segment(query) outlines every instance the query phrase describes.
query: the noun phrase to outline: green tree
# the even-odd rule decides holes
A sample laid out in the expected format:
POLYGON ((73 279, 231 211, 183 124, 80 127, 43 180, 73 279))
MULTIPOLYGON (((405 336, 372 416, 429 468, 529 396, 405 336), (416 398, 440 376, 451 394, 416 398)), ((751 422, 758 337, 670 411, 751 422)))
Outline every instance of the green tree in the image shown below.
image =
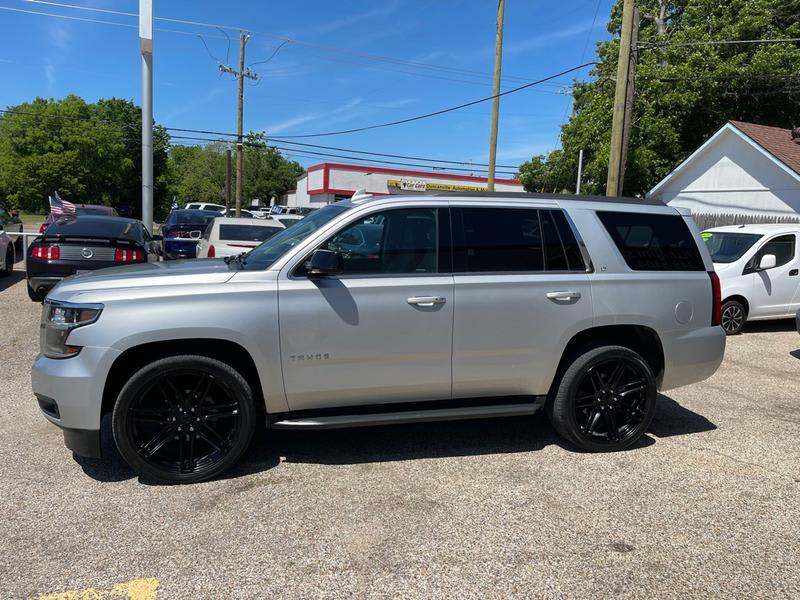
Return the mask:
POLYGON ((278 197, 287 191, 295 188, 297 180, 303 173, 304 169, 298 162, 287 160, 277 149, 258 145, 263 142, 263 137, 257 134, 249 133, 248 140, 252 145, 245 147, 244 156, 243 198, 248 202, 254 199, 260 199, 267 202, 273 197, 278 197))
MULTIPOLYGON (((60 100, 38 98, 31 102, 12 107, 0 117, 0 193, 11 203, 29 211, 46 211, 48 207, 47 197, 55 191, 70 201, 113 205, 127 204, 137 208, 140 204, 141 183, 141 111, 131 101, 117 99, 101 100, 93 105, 76 96, 70 95, 60 100)), ((154 175, 159 181, 166 166, 166 152, 169 138, 164 129, 156 126, 154 138, 154 175)), ((157 202, 164 194, 163 186, 157 185, 155 191, 157 202)))
MULTIPOLYGON (((730 119, 784 127, 796 126, 800 108, 800 43, 707 44, 711 41, 800 38, 800 0, 637 0, 640 13, 640 41, 636 77, 636 91, 624 189, 627 195, 644 194, 730 119)), ((611 13, 608 28, 615 38, 597 45, 598 59, 591 82, 574 85, 574 114, 561 130, 561 150, 534 158, 521 166, 520 173, 527 190, 574 188, 579 149, 585 152, 583 191, 600 194, 605 192, 613 99, 619 43, 622 0, 618 0, 611 13)))

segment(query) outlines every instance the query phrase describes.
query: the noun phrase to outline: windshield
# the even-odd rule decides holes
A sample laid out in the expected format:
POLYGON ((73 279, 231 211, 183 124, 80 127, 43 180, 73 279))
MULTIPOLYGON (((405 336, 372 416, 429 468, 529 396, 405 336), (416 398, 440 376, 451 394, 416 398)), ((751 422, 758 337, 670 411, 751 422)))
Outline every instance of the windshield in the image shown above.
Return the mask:
POLYGON ((702 233, 702 237, 710 253, 714 263, 730 263, 734 262, 740 258, 763 236, 759 234, 724 232, 707 232, 702 233))
POLYGON ((329 205, 316 211, 308 217, 298 221, 267 240, 244 256, 243 269, 248 270, 263 270, 271 265, 293 247, 300 243, 315 231, 337 216, 346 211, 349 207, 338 205, 329 205))
POLYGON ((182 225, 186 224, 191 225, 206 225, 212 221, 218 215, 214 213, 205 211, 185 210, 175 210, 172 217, 170 218, 170 222, 174 224, 182 225))

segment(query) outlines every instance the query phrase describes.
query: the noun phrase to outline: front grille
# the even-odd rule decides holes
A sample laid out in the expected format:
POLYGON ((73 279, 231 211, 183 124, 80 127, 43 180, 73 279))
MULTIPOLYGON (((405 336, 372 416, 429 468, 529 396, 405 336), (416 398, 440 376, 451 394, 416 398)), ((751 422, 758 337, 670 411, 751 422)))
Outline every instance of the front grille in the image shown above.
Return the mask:
POLYGON ((113 262, 115 255, 115 248, 104 246, 68 246, 62 245, 60 248, 60 256, 62 260, 85 260, 96 261, 113 262), (92 252, 90 257, 84 256, 84 250, 92 252))

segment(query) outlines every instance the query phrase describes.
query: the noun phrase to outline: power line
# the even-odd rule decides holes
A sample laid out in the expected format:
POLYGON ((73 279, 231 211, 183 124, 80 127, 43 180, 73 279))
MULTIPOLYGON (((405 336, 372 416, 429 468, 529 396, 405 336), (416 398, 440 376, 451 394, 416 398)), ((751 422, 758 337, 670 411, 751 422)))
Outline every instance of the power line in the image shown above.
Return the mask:
POLYGON ((392 126, 408 123, 455 111, 523 90, 528 88, 589 66, 598 64, 595 60, 560 72, 556 74, 499 93, 466 103, 432 112, 408 118, 385 123, 344 130, 311 134, 307 134, 286 136, 270 136, 271 139, 282 140, 293 138, 298 138, 321 137, 353 133, 392 126))
MULTIPOLYGON (((408 66, 415 68, 443 71, 491 79, 493 74, 480 71, 434 64, 367 53, 346 48, 315 43, 263 31, 255 31, 245 27, 163 17, 153 17, 157 21, 235 31, 246 30, 255 35, 261 35, 303 46, 362 58, 362 59, 408 66)), ((120 11, 83 6, 45 0, 26 0, 26 2, 56 7, 129 17, 138 18, 138 13, 120 11)), ((510 81, 526 82, 531 78, 507 75, 503 78, 510 81)), ((48 13, 39 13, 14 9, 22 12, 57 17, 71 18, 63 15, 48 13)), ((156 30, 179 33, 187 35, 197 35, 190 32, 161 29, 156 30)), ((105 21, 99 21, 105 24, 115 24, 133 27, 137 26, 105 21)))
MULTIPOLYGON (((371 162, 382 164, 404 166, 419 168, 427 168, 433 170, 448 171, 461 171, 468 172, 473 171, 486 172, 488 169, 476 168, 467 168, 447 167, 436 165, 410 163, 395 161, 388 161, 375 159, 371 159, 371 162)), ((348 160, 360 160, 364 157, 341 155, 328 152, 319 152, 311 150, 302 150, 302 154, 311 155, 317 157, 340 158, 348 160)), ((271 145, 266 143, 245 141, 242 145, 247 146, 261 148, 271 148, 288 152, 299 153, 298 149, 277 145, 271 145)), ((176 139, 228 144, 235 144, 234 140, 223 140, 212 138, 193 136, 184 136, 178 135, 173 137, 176 139)), ((501 174, 514 175, 516 172, 510 172, 502 171, 501 174)))
POLYGON ((786 43, 800 42, 800 38, 777 38, 773 39, 759 39, 737 40, 712 40, 688 42, 641 42, 636 45, 644 49, 664 47, 687 47, 692 46, 717 45, 757 44, 786 43))

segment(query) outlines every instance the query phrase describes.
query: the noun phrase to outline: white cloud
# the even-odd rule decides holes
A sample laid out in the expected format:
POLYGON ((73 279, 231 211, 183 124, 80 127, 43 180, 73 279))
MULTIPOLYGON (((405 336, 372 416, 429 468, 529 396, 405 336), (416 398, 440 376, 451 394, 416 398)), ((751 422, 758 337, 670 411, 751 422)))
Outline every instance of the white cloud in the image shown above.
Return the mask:
POLYGON ((315 34, 327 34, 344 28, 353 26, 360 22, 379 17, 386 17, 396 12, 400 7, 401 1, 395 0, 380 7, 371 9, 360 13, 356 13, 337 19, 332 20, 313 28, 315 34))
POLYGON ((55 66, 49 58, 45 58, 44 65, 43 64, 45 78, 47 79, 48 85, 52 87, 55 82, 55 66))
POLYGON ((70 47, 72 39, 71 29, 69 25, 60 21, 54 21, 48 25, 47 31, 48 39, 52 46, 59 50, 66 50, 70 47))
POLYGON ((310 122, 324 119, 327 126, 353 118, 357 114, 349 111, 362 103, 362 98, 355 98, 331 111, 325 112, 308 113, 303 115, 299 115, 277 123, 268 126, 263 130, 269 135, 273 135, 291 129, 295 126, 310 122))

